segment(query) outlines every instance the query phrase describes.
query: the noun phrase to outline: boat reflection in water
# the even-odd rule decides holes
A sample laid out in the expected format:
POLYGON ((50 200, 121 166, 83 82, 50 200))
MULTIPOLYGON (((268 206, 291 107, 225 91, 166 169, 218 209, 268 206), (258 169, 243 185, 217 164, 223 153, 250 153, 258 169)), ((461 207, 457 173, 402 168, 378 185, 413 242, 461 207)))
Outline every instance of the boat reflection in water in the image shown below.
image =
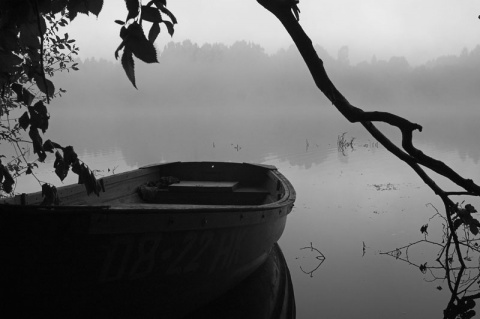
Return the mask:
POLYGON ((225 318, 238 319, 242 318, 256 319, 292 319, 296 317, 296 312, 294 291, 287 263, 279 246, 275 244, 268 258, 264 264, 238 286, 203 308, 188 316, 187 319, 225 318))

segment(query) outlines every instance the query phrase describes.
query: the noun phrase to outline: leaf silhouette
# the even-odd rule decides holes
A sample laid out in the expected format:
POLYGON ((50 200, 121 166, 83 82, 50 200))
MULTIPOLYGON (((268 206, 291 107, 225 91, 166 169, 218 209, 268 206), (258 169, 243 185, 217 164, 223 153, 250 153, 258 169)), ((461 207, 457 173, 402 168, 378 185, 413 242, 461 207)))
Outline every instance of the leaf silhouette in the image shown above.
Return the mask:
POLYGON ((88 6, 87 8, 88 3, 87 1, 79 0, 70 0, 67 5, 67 10, 68 8, 69 13, 74 13, 74 17, 70 20, 73 20, 73 18, 76 17, 77 13, 81 13, 89 15, 88 14, 88 6))
POLYGON ((59 205, 60 201, 58 195, 56 187, 52 185, 47 184, 43 184, 42 187, 42 195, 44 198, 42 205, 50 206, 53 205, 59 205))
POLYGON ((63 148, 58 144, 48 139, 48 140, 44 142, 43 147, 43 148, 45 152, 49 152, 53 153, 54 148, 61 149, 63 148))
POLYGON ((177 24, 177 20, 176 18, 171 11, 170 11, 164 6, 162 6, 158 7, 157 5, 158 8, 170 18, 173 24, 177 24))
POLYGON ((141 60, 146 63, 154 63, 158 62, 156 50, 153 44, 146 37, 141 26, 136 21, 126 29, 127 33, 125 39, 125 47, 129 49, 135 56, 141 60))
POLYGON ((141 17, 143 20, 148 21, 153 23, 157 23, 162 22, 163 19, 162 18, 160 13, 158 9, 151 7, 146 6, 142 6, 142 10, 141 17))
POLYGON ((422 226, 420 230, 423 235, 424 232, 427 236, 428 234, 427 230, 428 228, 428 224, 426 224, 422 226))
POLYGON ((165 6, 166 6, 166 0, 153 0, 153 1, 158 8, 165 6))
POLYGON ((101 191, 105 192, 105 188, 104 185, 103 180, 97 180, 93 172, 89 170, 89 169, 84 163, 80 164, 78 158, 72 166, 72 172, 76 173, 79 177, 78 184, 84 184, 88 196, 89 195, 94 192, 98 197, 101 191))
POLYGON ((9 171, 4 165, 0 163, 0 183, 2 183, 3 190, 7 193, 11 193, 12 192, 14 183, 15 183, 9 171))
POLYGON ((151 43, 154 43, 160 32, 160 28, 159 23, 153 23, 151 27, 149 32, 148 39, 151 43))
POLYGON ((72 146, 68 146, 63 149, 64 157, 64 159, 67 165, 71 165, 75 163, 78 159, 78 157, 74 150, 72 146))
POLYGON ((22 101, 22 96, 23 96, 22 92, 23 86, 17 83, 13 83, 11 86, 11 89, 16 93, 17 97, 17 101, 22 101))
POLYGON ((65 179, 68 174, 69 168, 69 166, 65 161, 63 157, 58 150, 57 152, 56 150, 55 156, 56 158, 54 164, 55 172, 62 182, 65 179))
POLYGON ((44 133, 48 129, 49 123, 49 116, 48 111, 46 107, 43 103, 42 101, 38 101, 34 106, 30 107, 28 107, 28 110, 30 114, 30 124, 34 127, 41 129, 44 133))
MULTIPOLYGON (((82 167, 81 163, 80 162, 77 157, 77 159, 72 165, 72 172, 78 175, 80 175, 82 167)), ((80 182, 79 184, 81 184, 80 182)))
POLYGON ((125 0, 126 6, 129 13, 128 12, 127 19, 125 20, 129 21, 128 20, 137 16, 139 11, 140 5, 139 1, 137 0, 125 0))
POLYGON ((40 91, 46 95, 52 98, 55 91, 55 88, 52 82, 49 80, 40 75, 36 74, 33 77, 40 91))
POLYGON ((20 117, 18 121, 20 126, 21 127, 25 130, 27 129, 30 124, 30 119, 26 110, 21 117, 20 117))
MULTIPOLYGON (((114 55, 115 55, 115 59, 118 59, 119 57, 118 53, 123 49, 125 45, 125 41, 122 41, 120 45, 117 48, 114 55)), ((122 29, 124 29, 123 27, 122 29)))
POLYGON ((39 158, 39 159, 42 163, 45 160, 46 156, 44 149, 43 151, 42 139, 36 127, 31 126, 29 131, 29 135, 33 143, 33 145, 34 153, 38 154, 39 158))
POLYGON ((135 88, 136 88, 134 69, 134 64, 133 57, 132 53, 129 48, 125 47, 123 54, 121 59, 122 65, 128 78, 131 82, 135 88))
POLYGON ((102 0, 89 0, 87 5, 88 7, 88 11, 92 13, 98 17, 98 16, 102 9, 104 1, 102 0))
POLYGON ((174 32, 174 27, 172 23, 173 22, 167 21, 163 21, 163 22, 166 26, 169 34, 171 35, 169 36, 173 36, 174 32))
POLYGON ((470 213, 475 213, 477 212, 475 208, 471 204, 467 204, 465 207, 466 210, 470 213))
POLYGON ((470 224, 470 231, 471 231, 473 235, 477 235, 479 232, 479 230, 477 226, 473 224, 470 224))
POLYGON ((86 170, 84 176, 84 184, 86 188, 87 194, 88 195, 89 195, 96 190, 96 180, 94 174, 87 169, 86 170))
POLYGON ((419 267, 420 271, 425 274, 427 270, 427 261, 425 264, 421 264, 419 267))

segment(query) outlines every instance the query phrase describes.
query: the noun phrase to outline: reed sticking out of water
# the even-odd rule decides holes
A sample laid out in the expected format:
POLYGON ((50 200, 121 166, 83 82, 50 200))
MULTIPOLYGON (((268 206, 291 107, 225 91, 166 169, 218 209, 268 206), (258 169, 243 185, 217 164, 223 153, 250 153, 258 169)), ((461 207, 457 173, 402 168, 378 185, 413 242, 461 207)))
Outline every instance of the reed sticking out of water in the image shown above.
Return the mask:
POLYGON ((345 137, 345 134, 346 136, 347 132, 345 132, 340 135, 338 135, 337 140, 337 146, 338 152, 341 152, 345 157, 346 155, 346 151, 349 147, 352 151, 356 150, 354 148, 354 143, 355 137, 352 137, 349 142, 345 137))

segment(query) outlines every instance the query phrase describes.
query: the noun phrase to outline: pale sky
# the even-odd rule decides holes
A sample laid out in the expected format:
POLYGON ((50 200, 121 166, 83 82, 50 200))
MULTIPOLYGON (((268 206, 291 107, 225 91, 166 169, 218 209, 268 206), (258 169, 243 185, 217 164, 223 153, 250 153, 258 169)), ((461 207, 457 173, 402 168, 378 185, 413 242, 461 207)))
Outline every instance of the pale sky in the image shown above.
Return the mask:
MULTIPOLYGON (((458 55, 463 48, 472 49, 480 42, 480 1, 473 0, 301 0, 299 6, 301 12, 299 21, 314 43, 323 47, 335 58, 339 48, 345 45, 349 46, 350 60, 355 63, 365 60, 369 61, 374 54, 379 59, 388 59, 393 56, 405 56, 409 62, 415 65, 443 55, 453 54, 458 55)), ((269 53, 275 53, 279 48, 288 48, 292 41, 277 19, 254 0, 168 0, 168 8, 176 15, 178 22, 172 39, 164 29, 155 44, 160 50, 169 41, 181 42, 187 38, 198 44, 222 42, 229 45, 238 40, 245 40, 261 45, 269 53)), ((98 19, 81 15, 70 26, 70 35, 76 37, 81 50, 81 58, 92 57, 113 59, 114 52, 120 41, 119 34, 120 26, 113 22, 116 19, 125 20, 126 12, 123 0, 105 0, 105 5, 98 19)))

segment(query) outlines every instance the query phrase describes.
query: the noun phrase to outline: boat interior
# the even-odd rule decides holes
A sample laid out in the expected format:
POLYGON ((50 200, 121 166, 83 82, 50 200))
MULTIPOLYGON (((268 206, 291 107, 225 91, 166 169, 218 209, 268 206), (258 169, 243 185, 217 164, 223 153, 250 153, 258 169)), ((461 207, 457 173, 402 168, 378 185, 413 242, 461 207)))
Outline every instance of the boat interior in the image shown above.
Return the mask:
MULTIPOLYGON (((176 162, 172 163, 152 165, 131 171, 108 176, 102 179, 106 190, 98 196, 92 194, 88 196, 83 185, 72 185, 60 187, 57 190, 61 206, 92 205, 116 206, 137 204, 220 205, 260 205, 272 203, 282 198, 285 193, 285 186, 274 166, 240 163, 206 162, 176 162)), ((43 200, 42 193, 38 193, 18 195, 9 203, 16 204, 40 205, 43 200)))
POLYGON ((268 189, 262 186, 250 185, 243 185, 237 181, 200 181, 180 180, 165 187, 153 185, 154 186, 140 185, 138 194, 139 200, 149 203, 184 204, 224 205, 258 205, 273 202, 273 199, 268 189))
POLYGON ((260 205, 275 202, 284 194, 282 184, 276 175, 264 167, 258 167, 248 164, 236 164, 230 165, 223 163, 209 163, 205 165, 197 165, 200 163, 193 163, 189 165, 172 165, 166 170, 160 169, 155 180, 144 183, 138 186, 136 194, 123 198, 123 202, 127 201, 160 204, 183 204, 206 205, 260 205))

